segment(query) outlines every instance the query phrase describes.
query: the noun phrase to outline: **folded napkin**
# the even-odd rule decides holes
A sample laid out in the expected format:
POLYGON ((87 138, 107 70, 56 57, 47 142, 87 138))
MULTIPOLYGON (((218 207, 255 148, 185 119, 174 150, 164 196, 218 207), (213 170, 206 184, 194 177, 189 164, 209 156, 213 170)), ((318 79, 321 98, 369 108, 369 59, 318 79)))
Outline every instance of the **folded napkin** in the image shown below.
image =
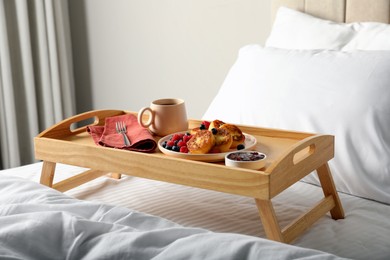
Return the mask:
POLYGON ((105 120, 105 126, 88 126, 87 131, 92 137, 95 143, 98 145, 109 147, 134 151, 151 153, 156 149, 157 145, 150 132, 145 128, 140 125, 137 120, 137 117, 131 114, 119 115, 121 116, 107 117, 105 120), (116 122, 120 122, 120 121, 124 122, 126 126, 127 130, 126 134, 130 141, 131 145, 129 146, 125 146, 123 135, 116 132, 116 122))

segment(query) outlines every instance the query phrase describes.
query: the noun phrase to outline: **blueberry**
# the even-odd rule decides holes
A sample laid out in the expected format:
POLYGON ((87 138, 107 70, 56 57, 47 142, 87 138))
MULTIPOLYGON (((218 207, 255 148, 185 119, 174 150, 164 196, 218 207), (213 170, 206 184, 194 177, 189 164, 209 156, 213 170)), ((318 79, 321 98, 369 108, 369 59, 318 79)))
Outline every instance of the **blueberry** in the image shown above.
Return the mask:
POLYGON ((204 124, 201 124, 200 126, 200 130, 205 130, 206 128, 204 124))
POLYGON ((165 148, 168 150, 172 150, 172 146, 166 146, 165 148))
POLYGON ((240 144, 238 145, 237 146, 237 150, 241 150, 245 149, 245 148, 244 144, 240 144))
POLYGON ((186 132, 185 135, 190 136, 192 134, 190 132, 186 132))
POLYGON ((211 130, 214 135, 216 135, 218 132, 219 131, 215 128, 211 128, 213 129, 211 130))
POLYGON ((167 142, 168 141, 164 141, 162 144, 162 147, 165 148, 166 148, 167 142))
POLYGON ((172 147, 172 150, 176 152, 179 152, 180 151, 180 147, 175 145, 175 146, 172 147))

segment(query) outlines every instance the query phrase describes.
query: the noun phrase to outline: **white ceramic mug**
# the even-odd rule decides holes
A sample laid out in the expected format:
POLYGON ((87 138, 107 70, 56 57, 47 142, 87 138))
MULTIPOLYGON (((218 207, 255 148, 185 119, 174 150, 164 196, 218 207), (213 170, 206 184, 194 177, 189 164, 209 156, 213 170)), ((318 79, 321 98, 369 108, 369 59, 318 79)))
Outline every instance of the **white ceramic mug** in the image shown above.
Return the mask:
POLYGON ((145 107, 140 110, 138 114, 138 121, 141 126, 148 128, 153 133, 159 136, 163 136, 177 132, 184 131, 188 130, 188 123, 186 110, 184 100, 172 98, 167 98, 165 99, 160 99, 156 100, 151 103, 150 107, 145 107), (144 123, 142 119, 145 112, 149 112, 149 116, 148 121, 144 123))

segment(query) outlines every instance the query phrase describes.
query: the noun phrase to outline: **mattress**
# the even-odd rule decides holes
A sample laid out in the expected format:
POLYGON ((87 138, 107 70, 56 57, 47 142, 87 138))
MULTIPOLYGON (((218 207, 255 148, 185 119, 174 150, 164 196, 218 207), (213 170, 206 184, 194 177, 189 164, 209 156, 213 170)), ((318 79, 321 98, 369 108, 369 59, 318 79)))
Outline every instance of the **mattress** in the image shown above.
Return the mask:
MULTIPOLYGON (((96 202, 123 207, 164 218, 185 227, 200 228, 215 232, 234 233, 265 238, 265 236, 254 200, 250 198, 162 182, 124 175, 120 180, 103 176, 64 193, 78 199, 96 202)), ((340 198, 345 211, 345 219, 335 221, 328 215, 323 217, 301 236, 291 244, 304 248, 315 249, 342 257, 354 259, 390 259, 390 206, 382 203, 340 193, 340 198)), ((322 189, 312 184, 298 182, 272 200, 280 224, 284 226, 303 213, 322 197, 322 189)), ((16 176, 39 182, 42 162, 1 171, 0 175, 16 176)), ((57 163, 55 182, 72 176, 86 169, 57 163)))

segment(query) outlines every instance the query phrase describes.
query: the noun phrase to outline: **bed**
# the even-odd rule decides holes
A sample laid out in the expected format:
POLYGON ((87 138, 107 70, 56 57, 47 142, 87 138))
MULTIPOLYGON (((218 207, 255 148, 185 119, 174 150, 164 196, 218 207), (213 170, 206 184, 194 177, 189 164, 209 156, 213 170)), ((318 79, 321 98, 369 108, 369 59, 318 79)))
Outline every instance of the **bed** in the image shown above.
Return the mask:
MULTIPOLYGON (((390 138, 389 134, 390 120, 390 26, 390 1, 375 0, 321 1, 275 0, 271 2, 275 22, 265 47, 253 44, 240 49, 237 60, 229 72, 219 92, 204 115, 204 119, 219 119, 235 123, 293 130, 334 134, 336 139, 336 157, 329 163, 345 213, 345 219, 335 220, 325 215, 290 245, 266 239, 254 202, 249 198, 129 176, 116 179, 104 176, 62 193, 39 184, 42 162, 0 171, 0 254, 2 258, 27 259, 267 259, 390 259, 390 138), (226 106, 237 100, 245 100, 238 107, 226 106), (235 90, 238 85, 243 89, 239 94, 235 90)), ((322 193, 314 172, 273 199, 278 220, 282 225, 302 214, 322 193)), ((55 182, 71 177, 85 170, 76 166, 57 164, 55 182)))

